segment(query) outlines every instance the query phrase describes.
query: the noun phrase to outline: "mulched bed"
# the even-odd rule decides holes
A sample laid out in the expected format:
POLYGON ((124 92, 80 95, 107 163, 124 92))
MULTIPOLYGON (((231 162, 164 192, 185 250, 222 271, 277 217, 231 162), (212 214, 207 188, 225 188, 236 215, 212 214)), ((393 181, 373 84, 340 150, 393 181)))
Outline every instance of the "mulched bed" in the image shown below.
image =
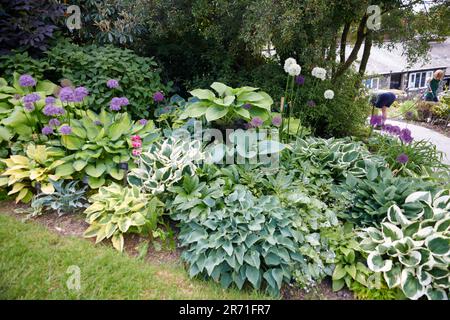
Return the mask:
MULTIPOLYGON (((156 250, 149 241, 149 239, 135 234, 125 235, 125 243, 124 250, 127 255, 137 258, 142 258, 153 263, 163 264, 183 264, 180 257, 182 250, 178 248, 171 250, 156 250), (143 256, 141 251, 146 245, 148 248, 146 254, 143 256)), ((83 216, 74 214, 58 217, 57 213, 49 213, 36 217, 29 219, 42 225, 49 230, 63 236, 70 236, 82 238, 85 230, 87 229, 88 225, 84 220, 83 216)), ((316 287, 308 291, 298 288, 293 285, 286 286, 282 291, 282 299, 287 300, 354 300, 353 293, 346 288, 338 292, 333 292, 331 288, 331 279, 326 279, 316 287)), ((25 214, 14 212, 18 208, 26 208, 26 205, 20 204, 16 204, 12 201, 2 201, 2 212, 24 222, 25 214)), ((105 242, 98 245, 112 246, 110 242, 105 242)), ((89 238, 88 241, 95 243, 95 238, 89 238)))

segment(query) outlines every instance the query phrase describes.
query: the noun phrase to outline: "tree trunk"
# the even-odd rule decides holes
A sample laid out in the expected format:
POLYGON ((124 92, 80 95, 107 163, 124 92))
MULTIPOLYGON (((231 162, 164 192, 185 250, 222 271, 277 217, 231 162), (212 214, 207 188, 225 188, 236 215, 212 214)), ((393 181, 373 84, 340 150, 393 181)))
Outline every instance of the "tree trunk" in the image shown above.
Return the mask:
POLYGON ((337 78, 341 76, 352 64, 357 58, 358 57, 358 53, 363 43, 366 36, 365 29, 368 18, 367 14, 361 20, 359 24, 357 35, 357 39, 355 43, 355 45, 352 51, 347 60, 343 63, 341 63, 334 77, 335 78, 337 78))
POLYGON ((373 43, 372 33, 369 31, 367 34, 365 41, 364 48, 363 56, 361 62, 359 70, 359 73, 363 76, 366 70, 371 51, 371 50, 373 43))
POLYGON ((349 22, 344 25, 344 28, 342 32, 340 46, 340 62, 341 64, 345 62, 346 56, 346 47, 348 35, 351 26, 351 22, 349 22))

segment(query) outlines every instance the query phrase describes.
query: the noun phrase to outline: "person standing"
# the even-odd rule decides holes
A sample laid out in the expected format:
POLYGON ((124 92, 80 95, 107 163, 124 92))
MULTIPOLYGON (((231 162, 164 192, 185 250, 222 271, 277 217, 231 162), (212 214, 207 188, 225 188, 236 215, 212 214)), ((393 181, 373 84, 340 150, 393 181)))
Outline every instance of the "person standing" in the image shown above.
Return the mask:
POLYGON ((444 76, 444 74, 443 70, 437 70, 434 74, 432 79, 429 80, 427 85, 428 87, 427 91, 424 97, 426 102, 427 101, 437 102, 439 101, 438 99, 437 92, 440 86, 440 84, 444 76))

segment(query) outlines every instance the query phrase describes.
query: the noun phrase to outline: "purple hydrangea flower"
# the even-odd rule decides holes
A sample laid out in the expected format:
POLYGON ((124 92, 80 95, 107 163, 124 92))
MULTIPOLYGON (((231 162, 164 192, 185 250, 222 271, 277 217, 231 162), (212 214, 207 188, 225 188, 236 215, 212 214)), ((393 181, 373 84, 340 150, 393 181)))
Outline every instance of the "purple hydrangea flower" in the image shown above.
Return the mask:
POLYGON ((144 126, 149 122, 145 119, 140 119, 139 122, 139 123, 144 126))
POLYGON ((111 79, 107 81, 107 87, 111 89, 113 89, 119 87, 119 82, 115 79, 111 79))
POLYGON ((155 94, 154 92, 153 99, 156 102, 162 102, 164 99, 164 94, 160 92, 156 92, 155 94))
POLYGON ((24 98, 23 96, 23 102, 26 103, 33 103, 39 101, 41 98, 39 94, 35 93, 29 93, 31 94, 27 94, 24 98))
POLYGON ((382 116, 378 115, 372 115, 370 119, 370 125, 374 127, 381 126, 383 124, 383 120, 382 116))
POLYGON ((300 75, 296 77, 295 80, 296 84, 301 86, 304 85, 305 81, 305 77, 301 75, 300 75))
POLYGON ((53 118, 49 120, 49 125, 53 127, 56 127, 60 125, 61 124, 59 120, 55 118, 53 118))
POLYGON ((263 120, 259 117, 255 117, 251 120, 250 125, 251 123, 252 127, 256 128, 260 127, 263 123, 263 120))
POLYGON ((34 104, 29 102, 27 102, 27 104, 26 102, 24 106, 25 110, 26 110, 30 112, 32 112, 35 108, 34 104))
POLYGON ((42 132, 42 134, 47 135, 53 134, 53 128, 48 126, 44 126, 46 127, 43 127, 42 132))
POLYGON ((244 104, 242 107, 247 110, 250 110, 251 108, 251 104, 247 103, 248 104, 244 104))
POLYGON ((397 158, 397 161, 401 164, 405 164, 409 161, 409 157, 405 154, 404 153, 400 154, 397 158))
POLYGON ((47 104, 53 104, 57 101, 56 100, 54 97, 50 96, 48 97, 46 97, 45 102, 47 104))
POLYGON ((67 135, 71 134, 72 130, 72 128, 71 127, 67 125, 63 125, 59 130, 62 135, 67 135))
POLYGON ((89 92, 86 88, 81 86, 82 87, 77 87, 74 91, 74 101, 77 102, 82 102, 84 99, 89 93, 89 92))
POLYGON ((70 87, 64 87, 60 90, 59 97, 62 102, 73 102, 75 99, 74 92, 72 88, 70 87))
POLYGON ((282 121, 282 117, 280 116, 275 116, 272 120, 272 124, 277 127, 279 127, 281 125, 282 121))
POLYGON ((307 100, 307 105, 310 107, 316 107, 316 105, 315 101, 311 100, 309 100, 308 102, 307 100))
POLYGON ((25 87, 32 87, 36 85, 36 80, 30 75, 26 74, 19 76, 19 82, 20 86, 25 87))

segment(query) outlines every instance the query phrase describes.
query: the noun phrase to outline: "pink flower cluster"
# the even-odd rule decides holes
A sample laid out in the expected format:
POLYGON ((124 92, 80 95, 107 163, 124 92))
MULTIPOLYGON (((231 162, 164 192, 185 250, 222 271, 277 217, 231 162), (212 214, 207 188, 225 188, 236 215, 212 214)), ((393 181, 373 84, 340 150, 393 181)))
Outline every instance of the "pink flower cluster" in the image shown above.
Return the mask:
POLYGON ((136 157, 141 155, 142 153, 142 140, 140 136, 139 135, 135 135, 131 137, 131 138, 133 150, 132 151, 132 155, 136 157))

